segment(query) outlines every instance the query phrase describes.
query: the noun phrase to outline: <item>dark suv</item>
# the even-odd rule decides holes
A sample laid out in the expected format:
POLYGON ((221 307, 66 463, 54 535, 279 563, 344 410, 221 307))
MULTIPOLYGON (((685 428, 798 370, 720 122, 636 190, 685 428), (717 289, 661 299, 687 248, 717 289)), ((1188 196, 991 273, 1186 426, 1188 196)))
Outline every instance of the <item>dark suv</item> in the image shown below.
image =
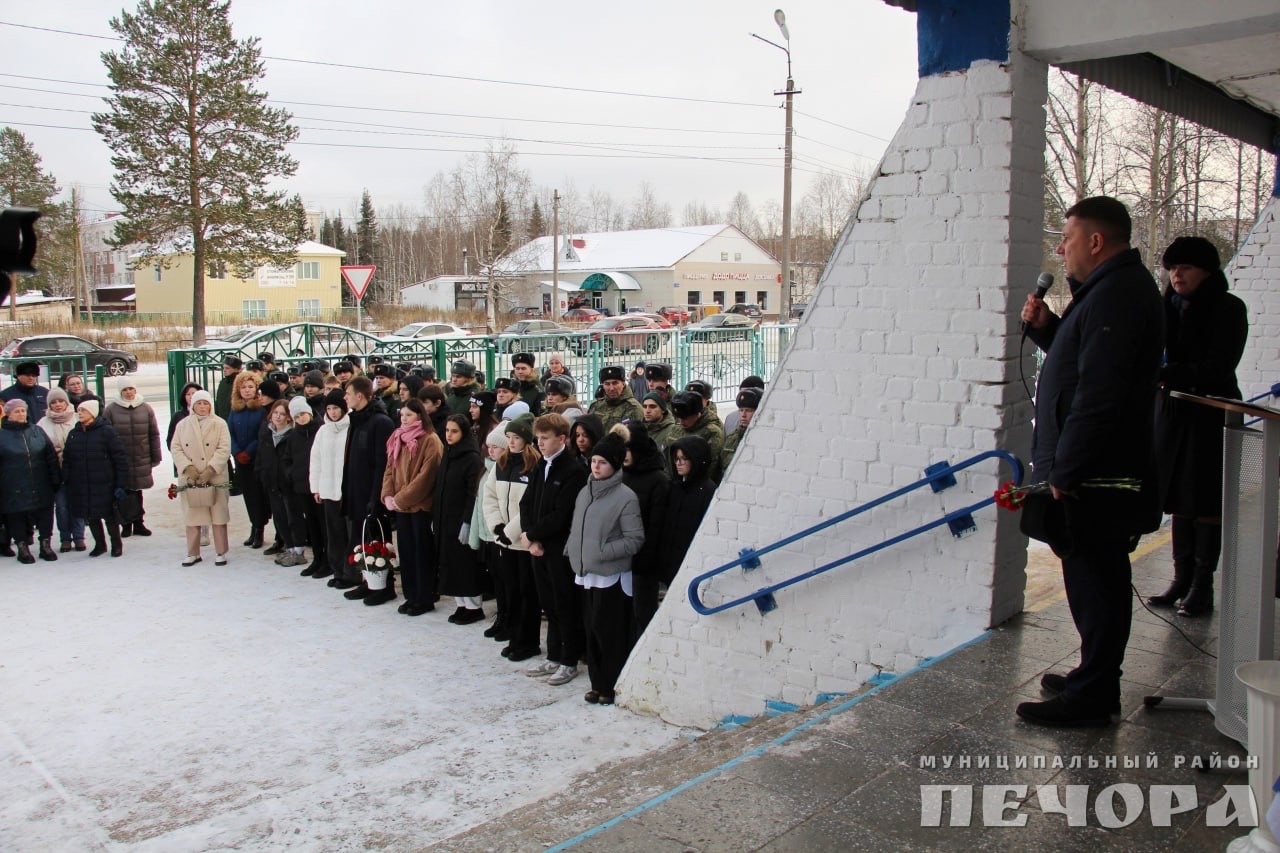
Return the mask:
POLYGON ((736 303, 731 306, 725 313, 740 314, 751 318, 758 321, 764 317, 763 311, 758 304, 736 303))
POLYGON ((0 357, 35 361, 47 365, 50 376, 81 370, 84 364, 90 372, 100 364, 110 376, 121 376, 138 370, 138 360, 134 354, 123 350, 104 348, 76 336, 59 334, 48 334, 17 338, 9 342, 0 352, 0 357))

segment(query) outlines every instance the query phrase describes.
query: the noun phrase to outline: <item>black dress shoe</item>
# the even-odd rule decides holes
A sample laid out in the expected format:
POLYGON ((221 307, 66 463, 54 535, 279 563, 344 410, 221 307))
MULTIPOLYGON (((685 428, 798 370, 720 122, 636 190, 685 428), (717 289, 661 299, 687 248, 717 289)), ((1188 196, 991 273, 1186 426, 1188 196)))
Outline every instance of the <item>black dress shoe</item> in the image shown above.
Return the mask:
POLYGON ((453 624, 467 625, 482 621, 486 618, 482 609, 474 608, 465 608, 461 615, 457 616, 456 620, 453 624))
POLYGON ((1112 724, 1111 714, 1095 707, 1076 702, 1058 696, 1043 702, 1021 702, 1016 709, 1017 716, 1030 723, 1043 726, 1068 728, 1089 727, 1105 727, 1112 724))
POLYGON ((362 583, 343 593, 344 597, 349 600, 360 600, 373 593, 367 586, 362 583))
POLYGON ((397 609, 397 613, 404 614, 411 607, 411 603, 407 601, 400 605, 397 609))
POLYGON ((457 624, 460 617, 466 610, 466 608, 458 606, 448 619, 449 623, 457 624))
POLYGON ((395 600, 397 596, 394 590, 389 586, 381 590, 373 590, 363 598, 365 606, 377 606, 395 600))
POLYGON ((540 647, 536 647, 520 648, 508 647, 504 652, 504 656, 513 662, 523 661, 541 655, 542 651, 540 647))
POLYGON ((101 542, 96 542, 93 548, 89 553, 89 557, 99 557, 107 552, 107 546, 101 542))
POLYGON ((490 638, 495 638, 500 633, 505 632, 505 622, 499 618, 489 627, 483 632, 483 636, 490 638))
POLYGON ((328 585, 337 589, 346 590, 350 589, 359 585, 358 582, 336 576, 329 581, 328 585))
MULTIPOLYGON (((1058 696, 1062 694, 1066 687, 1066 676, 1054 673, 1045 673, 1042 677, 1040 683, 1042 690, 1052 696, 1058 696)), ((1119 715, 1121 711, 1121 707, 1118 700, 1113 707, 1111 713, 1119 715)))
POLYGON ((498 642, 507 643, 510 639, 510 634, 505 628, 504 629, 493 635, 492 639, 498 642))
POLYGON ((316 572, 311 576, 315 579, 324 579, 333 577, 333 572, 326 566, 322 566, 316 570, 316 572))
POLYGON ((400 611, 406 615, 411 616, 418 616, 435 610, 434 605, 430 604, 414 604, 412 605, 407 605, 400 611))

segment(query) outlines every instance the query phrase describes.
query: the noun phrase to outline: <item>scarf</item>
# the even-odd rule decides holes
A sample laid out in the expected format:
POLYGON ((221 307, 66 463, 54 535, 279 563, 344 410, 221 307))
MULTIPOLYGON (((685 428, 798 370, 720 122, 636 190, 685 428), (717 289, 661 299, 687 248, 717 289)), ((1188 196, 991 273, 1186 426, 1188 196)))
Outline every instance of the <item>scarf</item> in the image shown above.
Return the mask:
POLYGON ((55 412, 50 409, 46 410, 45 416, 55 424, 64 425, 72 423, 76 418, 76 412, 74 408, 69 407, 66 411, 59 413, 55 412))
POLYGON ((291 424, 278 429, 274 423, 270 423, 268 426, 274 446, 278 446, 283 441, 287 434, 292 428, 291 424))
POLYGON ((402 448, 411 454, 416 450, 418 440, 424 433, 424 426, 421 420, 417 420, 406 426, 402 426, 396 429, 389 438, 387 444, 388 463, 395 465, 397 461, 402 448))

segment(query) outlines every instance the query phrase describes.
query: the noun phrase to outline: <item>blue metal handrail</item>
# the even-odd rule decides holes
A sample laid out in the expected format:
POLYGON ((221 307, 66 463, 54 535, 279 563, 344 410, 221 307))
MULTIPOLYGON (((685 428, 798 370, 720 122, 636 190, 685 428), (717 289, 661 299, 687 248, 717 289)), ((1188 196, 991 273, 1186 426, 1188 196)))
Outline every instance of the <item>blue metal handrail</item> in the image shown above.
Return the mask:
MULTIPOLYGON (((1280 397, 1280 382, 1272 385, 1268 391, 1250 398, 1243 402, 1255 403, 1267 398, 1274 397, 1280 397)), ((1254 418, 1244 422, 1242 426, 1250 426, 1255 423, 1259 422, 1262 418, 1254 418)))
POLYGON ((1015 484, 1021 485, 1023 477, 1023 464, 1015 455, 1003 450, 991 450, 952 465, 931 467, 926 477, 842 514, 759 549, 743 549, 738 559, 704 573, 691 580, 688 587, 688 595, 691 605, 699 614, 710 615, 750 602, 755 602, 765 612, 773 607, 773 593, 943 525, 952 525, 995 502, 994 496, 946 514, 938 519, 787 580, 759 589, 753 593, 713 607, 702 604, 699 594, 700 583, 739 566, 751 569, 759 567, 759 557, 784 547, 928 485, 939 491, 939 486, 953 485, 955 473, 991 458, 1003 459, 1010 464, 1015 484))

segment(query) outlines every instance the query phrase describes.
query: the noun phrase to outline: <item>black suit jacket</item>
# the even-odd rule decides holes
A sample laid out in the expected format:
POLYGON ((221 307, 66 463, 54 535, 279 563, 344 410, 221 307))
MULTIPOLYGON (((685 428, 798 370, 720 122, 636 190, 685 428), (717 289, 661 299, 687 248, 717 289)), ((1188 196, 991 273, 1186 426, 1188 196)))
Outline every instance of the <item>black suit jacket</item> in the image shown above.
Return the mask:
POLYGON ((589 476, 585 468, 579 464, 567 447, 552 461, 548 475, 545 461, 538 464, 520 501, 521 522, 525 533, 530 541, 541 543, 548 554, 561 554, 569 534, 577 495, 586 484, 589 476))

